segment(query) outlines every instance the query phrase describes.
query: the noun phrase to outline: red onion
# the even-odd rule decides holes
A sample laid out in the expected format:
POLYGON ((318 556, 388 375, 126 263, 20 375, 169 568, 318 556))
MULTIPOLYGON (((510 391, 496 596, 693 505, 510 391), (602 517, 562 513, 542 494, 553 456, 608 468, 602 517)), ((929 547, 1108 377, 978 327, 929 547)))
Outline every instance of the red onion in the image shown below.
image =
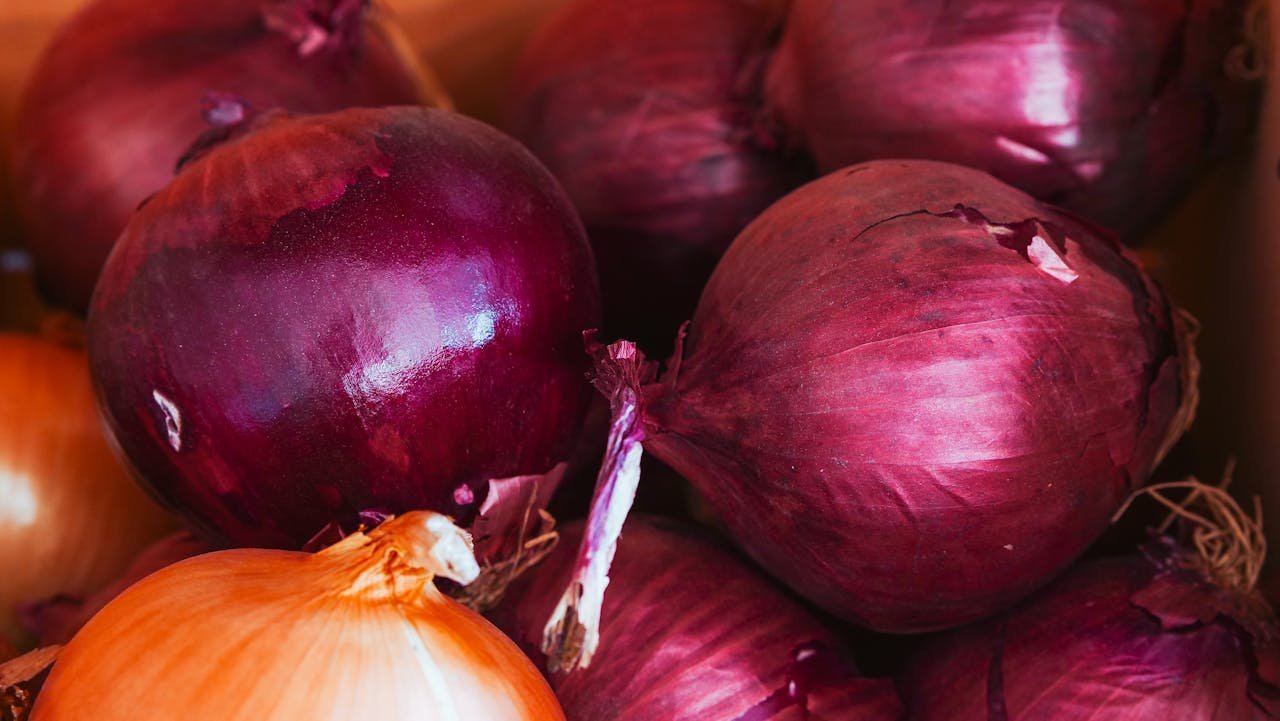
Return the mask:
POLYGON ((754 216, 802 179, 796 165, 779 154, 771 137, 756 128, 764 62, 778 32, 784 3, 774 0, 571 0, 537 33, 525 51, 513 82, 509 125, 562 182, 581 213, 598 256, 604 294, 607 331, 639 336, 645 344, 667 344, 678 325, 688 319, 712 267, 734 236, 754 216))
MULTIPOLYGON (((901 706, 891 683, 858 676, 833 635, 805 611, 718 544, 680 524, 656 517, 637 516, 629 519, 615 562, 595 662, 588 668, 550 673, 551 683, 569 721, 758 721, 811 718, 827 721, 887 720, 900 718, 901 706)), ((573 572, 574 550, 584 526, 577 522, 563 531, 562 544, 539 568, 539 574, 516 581, 492 618, 538 662, 549 660, 538 652, 544 623, 573 572)))
POLYGON ((299 113, 326 112, 352 106, 376 106, 425 102, 430 92, 426 77, 396 35, 398 31, 377 12, 366 11, 367 0, 221 0, 212 3, 183 0, 95 0, 59 30, 35 68, 22 101, 13 158, 16 199, 43 291, 54 301, 83 311, 109 250, 139 202, 168 182, 182 153, 208 126, 232 123, 244 113, 280 107, 299 113))
POLYGON ((731 536, 771 573, 831 613, 876 630, 906 632, 946 628, 999 611, 1051 579, 1104 530, 1113 511, 1149 472, 1190 421, 1195 399, 1194 360, 1181 318, 1127 252, 1089 227, 975 170, 929 161, 875 161, 835 173, 796 190, 761 215, 736 240, 711 277, 687 335, 661 382, 651 383, 642 357, 625 341, 600 352, 597 387, 611 397, 615 420, 588 533, 567 598, 580 617, 591 617, 607 580, 609 553, 634 490, 640 444, 690 480, 723 519, 731 536))
POLYGON ((1061 205, 1132 236, 1159 220, 1182 196, 1214 155, 1243 135, 1249 118, 1246 84, 1228 80, 1224 61, 1239 32, 1242 3, 1231 0, 1148 0, 1121 3, 1108 0, 882 0, 792 0, 786 28, 765 87, 770 106, 825 172, 873 158, 919 157, 959 163, 982 169, 1038 198, 1061 205))
MULTIPOLYGON (((1100 560, 1082 564, 1015 609, 995 619, 945 635, 920 650, 901 683, 912 721, 1026 721, 1050 718, 1060 721, 1127 721, 1175 719, 1201 721, 1257 721, 1280 718, 1280 630, 1271 609, 1254 588, 1261 559, 1260 550, 1251 557, 1185 551, 1164 538, 1139 556, 1100 560), (1245 578, 1236 573, 1248 565, 1257 565, 1245 578)), ((1261 539, 1260 526, 1246 532, 1247 523, 1213 531, 1217 550, 1231 547, 1240 531, 1261 539)))
POLYGON ((575 443, 590 392, 580 334, 598 321, 598 294, 591 256, 580 222, 554 179, 517 143, 475 120, 439 111, 395 107, 300 118, 266 116, 251 131, 197 158, 133 217, 104 269, 91 310, 88 332, 93 373, 111 430, 148 487, 209 534, 238 545, 298 547, 326 528, 316 541, 337 540, 343 532, 410 508, 436 508, 472 526, 482 559, 544 502, 575 443))

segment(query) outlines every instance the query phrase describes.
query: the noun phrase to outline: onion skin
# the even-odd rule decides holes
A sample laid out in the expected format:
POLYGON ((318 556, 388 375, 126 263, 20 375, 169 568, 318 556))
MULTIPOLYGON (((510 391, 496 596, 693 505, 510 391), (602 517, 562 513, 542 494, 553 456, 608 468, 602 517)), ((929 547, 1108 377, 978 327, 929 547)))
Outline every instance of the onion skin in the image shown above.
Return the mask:
POLYGON ((367 717, 390 721, 480 719, 492 721, 556 721, 564 718, 547 684, 514 644, 480 616, 447 598, 432 583, 433 574, 444 570, 422 565, 421 552, 439 553, 431 538, 412 528, 426 514, 412 513, 390 521, 366 535, 360 532, 317 554, 251 549, 214 552, 183 561, 150 575, 110 603, 63 649, 34 707, 30 721, 95 718, 104 721, 259 719, 265 721, 367 717))
POLYGON ((597 255, 605 297, 606 333, 637 337, 646 348, 667 345, 679 324, 687 320, 718 257, 742 227, 774 200, 806 178, 803 166, 779 151, 771 136, 758 130, 761 73, 779 27, 784 3, 773 0, 570 0, 535 34, 520 60, 511 91, 507 125, 559 178, 582 215, 597 255))
POLYGON ((627 460, 637 443, 691 481, 726 525, 728 534, 771 574, 834 615, 876 631, 920 632, 960 625, 1008 607, 1054 577, 1106 529, 1111 516, 1188 426, 1194 412, 1196 363, 1185 322, 1127 252, 1091 228, 975 170, 931 161, 874 161, 834 173, 792 192, 751 223, 722 259, 705 290, 687 336, 660 381, 651 384, 644 359, 623 341, 597 351, 597 386, 613 404, 616 447, 606 459, 576 577, 588 607, 607 581, 608 553, 637 477, 627 460))
POLYGON ((237 545, 299 547, 333 521, 351 528, 364 517, 416 508, 438 509, 469 525, 497 479, 551 473, 574 447, 590 393, 580 334, 598 322, 598 294, 590 250, 579 220, 553 178, 519 144, 476 121, 441 111, 395 107, 300 118, 275 117, 195 161, 135 215, 106 266, 89 320, 89 344, 95 380, 111 430, 149 488, 210 535, 237 545))
POLYGON ((901 681, 910 721, 1026 721, 1049 718, 1064 721, 1131 721, 1163 719, 1194 721, 1257 721, 1280 718, 1280 651, 1273 617, 1252 618, 1253 600, 1213 586, 1195 571, 1169 568, 1147 557, 1098 560, 1078 567, 1008 614, 939 638, 921 650, 901 681))
MULTIPOLYGON (((110 249, 138 204, 169 181, 184 150, 210 127, 201 114, 202 97, 211 92, 235 95, 259 112, 278 106, 297 113, 321 113, 348 107, 427 103, 430 81, 394 37, 397 31, 377 13, 339 19, 331 45, 306 52, 288 33, 269 28, 263 17, 316 6, 308 0, 227 0, 193 3, 182 0, 97 0, 81 10, 54 37, 33 72, 20 103, 13 161, 14 190, 27 245, 33 254, 42 291, 50 300, 83 313, 110 249)), ((330 4, 352 8, 350 0, 330 4)))
POLYGON ((1248 83, 1230 81, 1224 69, 1228 48, 1239 39, 1240 3, 1223 0, 1145 0, 1130 4, 1105 0, 1006 0, 997 2, 925 0, 794 0, 765 88, 771 112, 812 155, 822 173, 869 159, 915 157, 958 163, 981 169, 1043 200, 1068 208, 1133 239, 1162 218, 1182 197, 1212 160, 1245 135, 1252 116, 1248 83))
MULTIPOLYGON (((656 517, 630 517, 614 563, 596 660, 589 668, 551 673, 550 680, 569 721, 720 721, 816 718, 833 721, 900 719, 901 704, 891 683, 857 676, 834 635, 720 544, 676 522, 656 517), (809 650, 814 665, 796 664, 796 656, 809 650), (788 684, 795 682, 802 696, 788 695, 788 684)), ((547 660, 539 651, 544 623, 571 574, 575 548, 582 535, 581 522, 563 528, 561 543, 536 574, 517 580, 491 618, 536 660, 547 660)))
POLYGON ((173 527, 176 522, 141 491, 115 457, 105 437, 97 411, 84 352, 32 336, 0 332, 0 578, 0 635, 21 646, 29 641, 15 615, 17 605, 55 594, 84 594, 95 590, 119 574, 138 551, 173 527))

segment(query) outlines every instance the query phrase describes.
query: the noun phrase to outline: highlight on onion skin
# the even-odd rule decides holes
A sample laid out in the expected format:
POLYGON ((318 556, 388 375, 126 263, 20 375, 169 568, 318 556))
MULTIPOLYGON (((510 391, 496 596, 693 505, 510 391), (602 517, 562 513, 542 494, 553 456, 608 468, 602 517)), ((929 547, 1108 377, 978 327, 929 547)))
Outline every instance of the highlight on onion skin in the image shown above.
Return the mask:
POLYGON ((1231 45, 1241 42, 1242 3, 1232 0, 1145 0, 1127 4, 1102 0, 1002 0, 998 2, 923 0, 794 0, 765 86, 770 110, 824 172, 873 158, 927 158, 980 168, 1042 200, 1066 207, 1133 240, 1172 210, 1211 162, 1244 137, 1252 120, 1251 83, 1229 77, 1226 68, 1231 45))
POLYGON ((1066 721, 1127 721, 1142 719, 1194 719, 1198 721, 1259 721, 1280 718, 1280 654, 1274 617, 1267 607, 1261 616, 1253 600, 1217 586, 1164 548, 1146 555, 1095 561, 1078 566, 1011 612, 973 627, 952 632, 923 647, 901 681, 909 721, 1027 721, 1046 717, 1066 721))
POLYGON ((100 423, 84 352, 32 335, 0 332, 0 580, 0 637, 25 648, 31 639, 19 624, 19 606, 57 594, 89 594, 124 570, 136 552, 177 525, 176 520, 139 489, 113 453, 100 423))
POLYGON ((598 292, 590 250, 579 220, 554 179, 516 141, 461 115, 417 108, 354 109, 324 116, 261 118, 252 131, 197 158, 134 216, 109 260, 94 298, 88 329, 93 375, 110 428, 147 486, 211 537, 234 544, 297 548, 323 531, 333 537, 409 509, 437 509, 474 528, 481 561, 545 501, 576 442, 589 396, 581 333, 598 323, 598 292))
POLYGON ((26 243, 33 255, 42 292, 52 301, 82 313, 110 249, 138 204, 169 181, 184 150, 214 124, 235 120, 201 111, 209 95, 237 97, 251 113, 279 107, 298 113, 329 112, 347 107, 448 102, 404 46, 398 31, 382 13, 368 9, 366 0, 224 0, 192 3, 185 0, 93 0, 58 31, 33 71, 21 101, 13 156, 13 185, 26 243))
POLYGON ((682 344, 657 382, 642 355, 626 341, 597 349, 596 385, 611 401, 614 418, 609 447, 573 580, 547 630, 576 616, 590 620, 608 581, 608 559, 638 480, 638 444, 690 480, 724 522, 729 535, 771 574, 834 615, 876 631, 921 632, 956 626, 1000 611, 1051 580, 1103 532, 1120 502, 1141 483, 1189 424, 1195 408, 1197 367, 1186 322, 1127 251, 1088 226, 976 170, 930 161, 873 161, 834 173, 794 191, 753 221, 720 260, 682 344))
POLYGON ((785 8, 781 1, 707 0, 571 0, 540 29, 525 49, 511 87, 507 127, 533 151, 561 181, 581 214, 597 255, 604 290, 606 334, 637 338, 647 349, 668 346, 677 327, 690 317, 699 293, 719 256, 742 227, 771 202, 807 178, 807 162, 787 156, 758 125, 762 74, 785 8))
MULTIPOLYGON (((589 668, 554 671, 548 677, 569 721, 643 721, 659 718, 675 721, 766 721, 805 717, 836 721, 892 721, 901 717, 901 704, 891 682, 860 677, 834 635, 794 601, 783 594, 731 552, 703 533, 662 517, 638 516, 629 519, 615 558, 598 649, 589 668)), ((539 651, 545 622, 569 579, 583 523, 563 527, 561 544, 535 573, 514 582, 503 603, 489 616, 537 662, 556 664, 539 651)))
POLYGON ((437 513, 410 511, 366 533, 358 532, 319 553, 246 549, 212 552, 174 564, 135 584, 98 613, 61 652, 33 708, 30 721, 144 721, 252 719, 268 720, 379 718, 387 721, 481 719, 492 721, 563 721, 564 717, 547 683, 520 650, 482 617, 445 596, 432 582, 438 576, 466 584, 481 572, 466 534, 437 513))

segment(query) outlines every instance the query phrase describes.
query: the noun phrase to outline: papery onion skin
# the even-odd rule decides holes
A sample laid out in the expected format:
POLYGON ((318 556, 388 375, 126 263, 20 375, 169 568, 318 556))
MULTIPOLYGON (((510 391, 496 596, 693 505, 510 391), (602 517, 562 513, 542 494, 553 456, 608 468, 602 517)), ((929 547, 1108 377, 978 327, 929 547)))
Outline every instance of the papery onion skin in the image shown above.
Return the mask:
POLYGON ((806 165, 787 157, 756 124, 759 116, 762 71, 778 32, 784 3, 774 0, 571 0, 541 28, 525 49, 512 82, 507 125, 560 179, 582 216, 597 255, 604 290, 606 334, 625 334, 648 348, 668 347, 675 329, 690 317, 699 293, 717 259, 740 229, 767 205, 806 178, 806 165))
POLYGON ((516 142, 479 122, 454 114, 417 108, 352 109, 326 116, 267 118, 256 130, 197 159, 135 215, 109 260, 94 299, 88 330, 94 376, 111 429, 149 487, 212 536, 240 545, 299 547, 331 521, 351 528, 369 516, 418 508, 441 509, 469 525, 497 479, 552 472, 572 451, 590 392, 580 334, 598 322, 598 293, 591 255, 580 222, 554 179, 516 142))
POLYGON ((1095 561, 1078 566, 1014 610, 976 626, 950 633, 921 648, 901 681, 910 721, 1027 721, 1050 718, 1062 721, 1141 721, 1161 719, 1192 721, 1258 721, 1280 718, 1280 654, 1274 618, 1250 619, 1244 606, 1233 612, 1227 607, 1236 604, 1252 605, 1253 601, 1213 586, 1200 573, 1187 569, 1171 569, 1148 558, 1138 556, 1095 561), (1252 630, 1259 621, 1270 638, 1258 637, 1252 630))
POLYGON ((1129 254, 1090 228, 976 170, 927 161, 875 161, 830 174, 779 201, 745 229, 716 268, 683 344, 663 379, 644 387, 644 447, 690 480, 724 521, 731 536, 772 574, 831 613, 874 630, 914 633, 962 624, 1003 609, 1053 578, 1104 531, 1111 515, 1191 421, 1195 399, 1195 359, 1183 321, 1129 254))
MULTIPOLYGON (((550 680, 569 721, 762 721, 809 717, 833 721, 889 721, 900 718, 901 704, 891 682, 859 677, 834 634, 730 551, 705 534, 673 521, 649 515, 629 518, 612 569, 599 648, 590 667, 551 674, 550 680)), ((538 662, 547 660, 538 650, 547 618, 569 578, 583 523, 576 523, 562 529, 561 544, 538 571, 516 582, 491 618, 538 662)))
POLYGON ((403 536, 404 523, 424 514, 406 514, 367 534, 356 534, 318 554, 252 549, 220 551, 189 559, 152 574, 112 601, 64 648, 36 702, 30 721, 95 718, 101 721, 144 721, 252 719, 261 720, 380 718, 388 721, 480 719, 491 721, 556 721, 564 718, 547 684, 514 644, 483 618, 441 594, 415 556, 419 537, 403 536))
POLYGON ((1069 208, 1134 240, 1172 209, 1210 163, 1245 135, 1252 118, 1249 83, 1229 79, 1225 67, 1229 48, 1240 39, 1241 3, 1228 0, 1144 0, 1125 4, 1104 0, 1000 0, 996 2, 924 0, 795 0, 765 88, 771 110, 824 172, 875 158, 926 158, 978 167, 1045 201, 1069 208))
POLYGON ((138 487, 111 450, 100 422, 84 352, 29 335, 0 332, 0 579, 0 635, 22 646, 30 640, 17 621, 16 605, 56 594, 84 594, 95 590, 121 572, 138 551, 177 523, 138 487))
POLYGON ((396 29, 378 12, 356 15, 363 0, 225 0, 193 3, 182 0, 96 0, 85 7, 56 34, 34 70, 21 101, 13 161, 15 200, 43 293, 53 301, 83 313, 107 255, 137 205, 171 179, 178 160, 197 137, 210 128, 200 110, 205 93, 227 94, 242 99, 254 113, 277 107, 300 113, 328 112, 348 107, 425 103, 430 99, 428 78, 395 38, 396 29), (268 28, 265 15, 314 12, 323 24, 326 8, 339 15, 330 45, 309 50, 283 30, 268 28))

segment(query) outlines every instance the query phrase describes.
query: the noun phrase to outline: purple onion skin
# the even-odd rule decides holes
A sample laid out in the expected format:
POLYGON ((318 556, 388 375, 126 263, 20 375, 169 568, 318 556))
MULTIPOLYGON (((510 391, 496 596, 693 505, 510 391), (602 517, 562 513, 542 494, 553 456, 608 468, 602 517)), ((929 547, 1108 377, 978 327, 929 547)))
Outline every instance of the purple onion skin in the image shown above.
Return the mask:
POLYGON ((1036 596, 1006 614, 976 626, 949 633, 920 650, 900 682, 910 721, 1166 721, 1258 721, 1280 718, 1280 647, 1275 643, 1275 619, 1247 619, 1252 600, 1210 585, 1196 572, 1166 569, 1143 556, 1096 561, 1078 566, 1036 596), (1272 634, 1268 640, 1254 634, 1272 634))
POLYGON ((599 300, 590 247, 570 203, 549 173, 514 140, 463 116, 417 108, 393 108, 297 118, 268 117, 252 132, 218 147, 188 166, 132 218, 110 258, 94 297, 88 328, 92 372, 110 429, 148 488, 210 535, 237 545, 299 547, 326 524, 415 508, 440 509, 469 524, 492 479, 545 473, 572 451, 590 395, 581 333, 598 322, 599 300))
POLYGON ((562 183, 582 215, 598 259, 604 293, 606 334, 633 337, 649 349, 668 346, 678 326, 690 318, 702 287, 718 259, 735 235, 766 206, 807 178, 801 166, 780 152, 771 136, 758 130, 762 69, 779 30, 783 3, 773 0, 570 0, 534 37, 522 56, 510 95, 508 128, 541 158, 562 183))
MULTIPOLYGON (((615 557, 603 612, 600 644, 590 667, 550 674, 550 681, 569 721, 797 721, 811 718, 826 721, 897 721, 903 710, 892 683, 857 676, 841 651, 838 639, 803 609, 715 541, 676 522, 650 515, 629 518, 615 557)), ((489 617, 539 663, 546 660, 538 649, 544 625, 569 578, 584 524, 577 522, 563 529, 560 544, 535 574, 527 574, 511 586, 503 602, 489 617)))
POLYGON ((1064 206, 1133 240, 1169 212, 1216 155, 1245 136, 1250 116, 1249 84, 1229 80, 1224 69, 1229 46, 1238 40, 1242 3, 1231 0, 1144 0, 1122 3, 1111 0, 859 0, 795 0, 765 88, 771 109, 825 172, 869 159, 912 157, 948 161, 981 169, 1047 202, 1064 206))
POLYGON ((263 16, 267 8, 310 7, 310 0, 219 0, 213 3, 184 0, 97 0, 88 5, 57 33, 34 71, 22 99, 13 158, 16 200, 43 294, 50 300, 83 313, 108 253, 137 205, 172 179, 177 161, 196 138, 210 127, 201 115, 202 97, 208 92, 236 95, 258 111, 278 106, 297 113, 323 113, 349 107, 424 103, 421 70, 388 39, 386 23, 372 15, 342 19, 349 37, 303 56, 296 41, 266 26, 263 16))
POLYGON ((1137 487, 1190 420, 1195 400, 1194 357, 1180 317, 1128 253, 1096 231, 978 171, 930 161, 873 161, 826 176, 779 201, 744 230, 717 267, 699 304, 676 368, 645 388, 645 448, 690 480, 727 524, 729 534, 773 575, 842 619, 879 631, 916 632, 952 627, 1002 610, 1050 580, 1100 535, 1122 500, 1137 487), (1079 276, 1071 283, 1052 274, 1057 261, 1079 276))

